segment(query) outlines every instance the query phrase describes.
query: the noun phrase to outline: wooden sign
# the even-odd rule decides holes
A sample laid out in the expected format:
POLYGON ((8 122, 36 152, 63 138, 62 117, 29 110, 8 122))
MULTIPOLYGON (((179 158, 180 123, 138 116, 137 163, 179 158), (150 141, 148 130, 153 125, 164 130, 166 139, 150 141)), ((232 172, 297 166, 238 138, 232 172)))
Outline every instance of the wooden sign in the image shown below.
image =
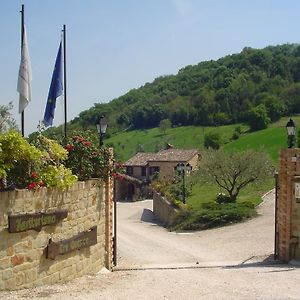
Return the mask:
POLYGON ((55 259, 56 256, 61 255, 93 245, 97 244, 97 226, 93 226, 89 231, 82 232, 75 236, 69 239, 60 241, 58 242, 52 242, 50 239, 48 246, 47 245, 46 257, 50 259, 55 259))
POLYGON ((9 225, 8 230, 10 233, 14 233, 21 232, 33 229, 33 230, 40 231, 43 226, 52 225, 56 224, 57 223, 61 220, 67 217, 69 211, 65 210, 59 210, 61 211, 57 211, 46 213, 42 213, 44 212, 30 214, 18 215, 9 215, 8 217, 8 221, 9 225))

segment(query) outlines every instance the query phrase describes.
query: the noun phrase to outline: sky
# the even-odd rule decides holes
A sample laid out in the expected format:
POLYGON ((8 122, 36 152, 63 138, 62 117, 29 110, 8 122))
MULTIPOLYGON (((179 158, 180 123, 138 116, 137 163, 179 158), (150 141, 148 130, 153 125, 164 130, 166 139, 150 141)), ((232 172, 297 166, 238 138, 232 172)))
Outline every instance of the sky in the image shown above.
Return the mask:
MULTIPOLYGON (((176 74, 182 67, 240 52, 244 47, 263 48, 267 46, 288 43, 300 43, 300 1, 294 0, 111 0, 0 0, 0 35, 2 39, 0 50, 0 105, 6 105, 12 100, 14 105, 13 114, 20 128, 20 116, 18 112, 19 97, 16 89, 20 58, 20 15, 21 5, 25 4, 25 20, 32 71, 32 100, 25 110, 25 136, 36 130, 38 123, 43 117, 52 74, 61 36, 61 30, 66 24, 67 50, 66 65, 67 81, 68 121, 79 115, 81 111, 88 109, 96 103, 105 103, 163 75, 176 74)), ((58 99, 53 126, 64 123, 63 97, 58 99)))

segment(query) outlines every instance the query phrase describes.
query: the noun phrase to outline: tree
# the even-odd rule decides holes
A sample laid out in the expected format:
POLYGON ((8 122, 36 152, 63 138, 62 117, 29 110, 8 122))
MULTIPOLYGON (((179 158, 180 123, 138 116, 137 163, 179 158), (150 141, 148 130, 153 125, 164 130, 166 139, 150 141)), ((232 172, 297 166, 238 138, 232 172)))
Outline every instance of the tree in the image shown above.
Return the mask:
POLYGON ((221 145, 221 137, 219 133, 215 132, 209 132, 204 135, 204 144, 205 148, 209 149, 210 148, 215 149, 219 149, 221 145))
POLYGON ((0 105, 0 133, 4 133, 11 129, 15 129, 16 131, 17 127, 16 122, 12 116, 11 109, 12 111, 13 105, 10 101, 8 105, 0 105))
POLYGON ((227 192, 230 202, 235 202, 241 190, 251 183, 259 182, 264 180, 272 175, 274 171, 274 169, 267 154, 261 151, 248 150, 243 152, 225 152, 222 150, 208 150, 207 152, 203 153, 199 168, 198 175, 204 179, 214 182, 223 190, 227 192))
POLYGON ((248 113, 246 123, 248 123, 250 127, 251 130, 254 131, 263 129, 267 128, 268 124, 270 123, 270 119, 268 116, 267 110, 264 104, 261 104, 251 109, 248 113))
POLYGON ((170 128, 171 128, 171 121, 168 119, 164 119, 160 121, 159 126, 160 131, 164 134, 165 134, 167 129, 170 128))

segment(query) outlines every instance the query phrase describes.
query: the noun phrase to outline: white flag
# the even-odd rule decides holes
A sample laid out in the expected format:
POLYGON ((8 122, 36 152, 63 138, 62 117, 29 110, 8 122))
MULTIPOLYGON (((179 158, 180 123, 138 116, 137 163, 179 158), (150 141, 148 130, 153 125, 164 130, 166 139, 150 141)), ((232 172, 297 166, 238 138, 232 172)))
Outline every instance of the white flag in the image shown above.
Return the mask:
POLYGON ((31 83, 32 77, 31 66, 28 48, 27 43, 26 30, 24 25, 24 31, 23 42, 21 52, 21 59, 18 78, 17 90, 19 93, 19 113, 22 113, 28 104, 31 100, 31 83))

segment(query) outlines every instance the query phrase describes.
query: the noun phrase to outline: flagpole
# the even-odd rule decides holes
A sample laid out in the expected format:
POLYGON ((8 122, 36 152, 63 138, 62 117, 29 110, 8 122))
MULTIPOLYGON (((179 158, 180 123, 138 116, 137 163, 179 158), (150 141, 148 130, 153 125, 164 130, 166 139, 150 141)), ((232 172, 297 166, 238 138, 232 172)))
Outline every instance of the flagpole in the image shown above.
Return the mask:
MULTIPOLYGON (((22 4, 22 7, 20 12, 21 14, 21 54, 22 56, 22 51, 24 39, 24 4, 22 4)), ((21 114, 21 131, 23 138, 24 136, 24 109, 21 114)))
POLYGON ((65 141, 67 138, 67 94, 66 71, 66 25, 63 25, 63 53, 64 71, 64 135, 65 141))

